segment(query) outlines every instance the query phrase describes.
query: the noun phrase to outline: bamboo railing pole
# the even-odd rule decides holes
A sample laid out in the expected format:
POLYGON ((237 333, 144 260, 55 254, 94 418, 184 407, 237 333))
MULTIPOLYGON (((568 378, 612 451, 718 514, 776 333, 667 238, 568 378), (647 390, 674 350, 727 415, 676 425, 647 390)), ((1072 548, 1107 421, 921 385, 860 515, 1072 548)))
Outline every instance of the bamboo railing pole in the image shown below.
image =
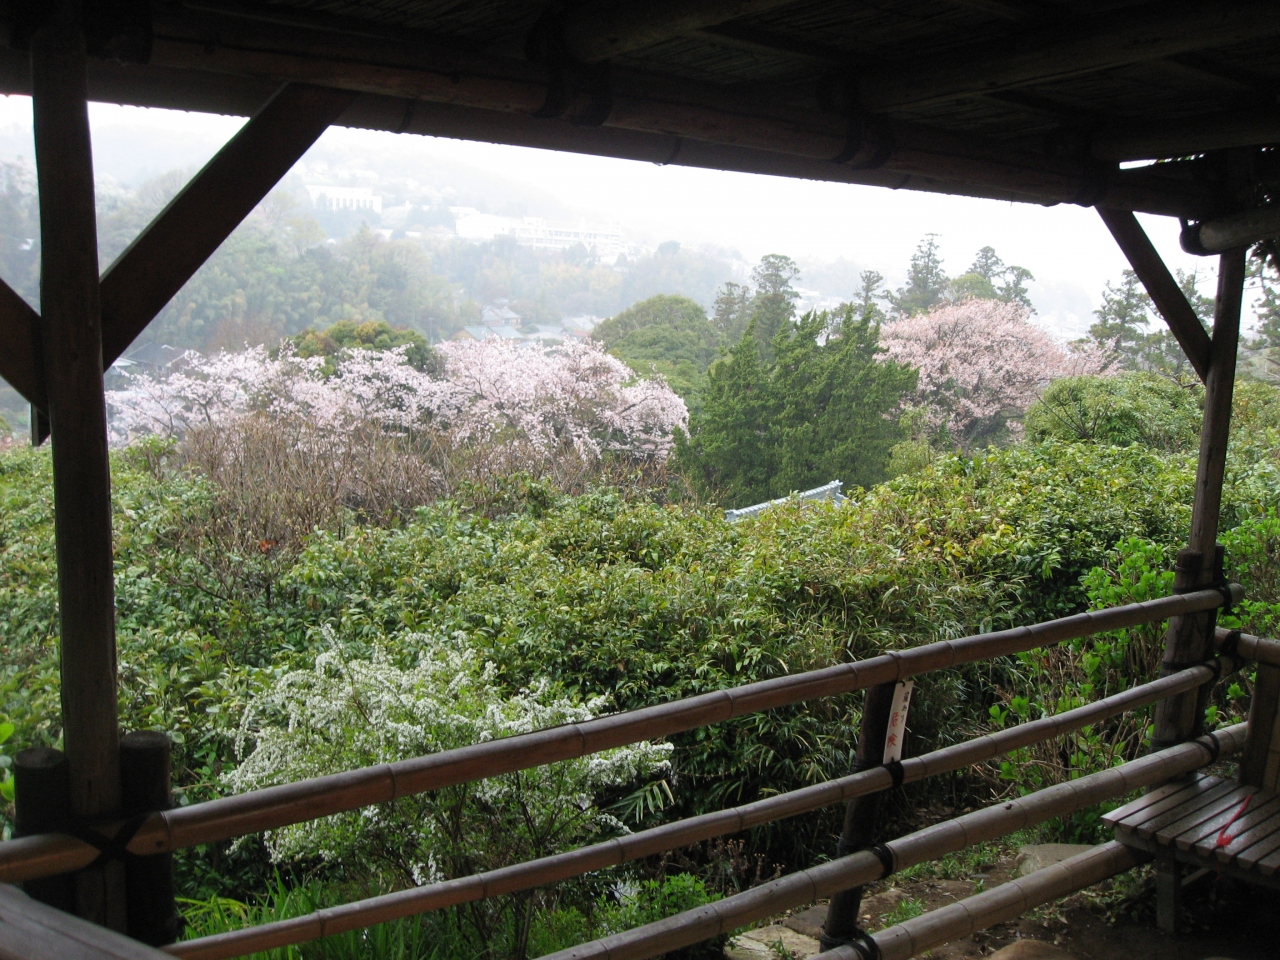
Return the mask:
MULTIPOLYGON (((685 731, 735 716, 841 693, 995 656, 1011 654, 1062 641, 1220 606, 1224 597, 1216 590, 1206 590, 1098 611, 1092 611, 1046 623, 952 641, 942 641, 857 662, 757 683, 589 721, 487 742, 419 758, 321 777, 157 813, 140 827, 127 847, 130 853, 145 855, 226 839, 309 820, 408 795, 585 755, 591 752, 685 731)), ((97 849, 65 835, 45 835, 0 844, 0 883, 41 875, 54 864, 63 871, 96 859, 97 849)), ((1236 601, 1244 596, 1239 585, 1231 585, 1236 601)))
POLYGON ((1112 840, 1072 857, 908 921, 877 932, 852 945, 843 946, 815 955, 811 960, 907 960, 933 948, 1017 917, 1035 907, 1061 898, 1129 870, 1149 860, 1152 855, 1112 840), (874 942, 873 950, 867 940, 874 942))
MULTIPOLYGON (((896 871, 1078 810, 1099 802, 1188 773, 1239 750, 1245 737, 1244 723, 1195 740, 1187 741, 1129 763, 958 817, 883 845, 879 851, 896 871)), ((763 884, 744 893, 625 932, 545 956, 542 960, 643 960, 720 935, 725 935, 747 924, 849 888, 879 879, 889 872, 877 853, 864 851, 763 884)))
MULTIPOLYGON (((743 806, 669 824, 572 851, 492 871, 359 901, 294 918, 171 945, 167 951, 189 960, 214 960, 277 948, 480 899, 525 890, 816 809, 890 788, 893 779, 885 768, 874 768, 834 781, 797 790, 743 806)), ((1199 666, 1069 711, 903 761, 903 783, 959 769, 1027 745, 1064 734, 1216 678, 1222 672, 1220 664, 1199 666)))
MULTIPOLYGON (((855 763, 855 772, 883 765, 885 760, 886 737, 890 726, 890 713, 897 684, 885 684, 866 691, 855 763)), ((851 799, 847 805, 843 825, 836 852, 837 858, 870 846, 874 842, 881 792, 851 799)), ((860 886, 837 894, 830 902, 820 941, 824 948, 844 943, 856 935, 863 891, 860 886)))

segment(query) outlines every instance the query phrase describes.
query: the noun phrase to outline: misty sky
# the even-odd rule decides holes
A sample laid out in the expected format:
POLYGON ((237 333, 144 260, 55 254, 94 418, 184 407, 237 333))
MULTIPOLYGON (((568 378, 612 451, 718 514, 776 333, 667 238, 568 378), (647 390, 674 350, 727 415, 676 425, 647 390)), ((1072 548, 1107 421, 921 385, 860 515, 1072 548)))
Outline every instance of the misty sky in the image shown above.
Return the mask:
MULTIPOLYGON (((894 284, 900 281, 911 254, 924 233, 937 233, 947 270, 954 275, 963 271, 979 247, 991 244, 1006 262, 1027 266, 1037 278, 1030 291, 1045 325, 1077 336, 1087 325, 1105 282, 1117 280, 1126 262, 1093 210, 1065 205, 1049 207, 651 164, 473 142, 333 128, 315 148, 354 157, 396 155, 411 163, 470 167, 529 185, 555 197, 573 215, 621 221, 625 233, 652 244, 671 239, 690 245, 710 244, 739 252, 751 262, 768 253, 783 253, 801 261, 853 260, 860 268, 879 270, 894 284)), ((193 167, 205 161, 244 122, 237 118, 96 104, 90 109, 97 171, 129 185, 176 167, 193 167)), ((20 154, 30 158, 30 100, 24 97, 0 97, 0 153, 6 160, 20 154)), ((1170 218, 1141 217, 1170 268, 1199 269, 1204 292, 1212 292, 1211 260, 1184 255, 1177 245, 1178 223, 1170 218)))

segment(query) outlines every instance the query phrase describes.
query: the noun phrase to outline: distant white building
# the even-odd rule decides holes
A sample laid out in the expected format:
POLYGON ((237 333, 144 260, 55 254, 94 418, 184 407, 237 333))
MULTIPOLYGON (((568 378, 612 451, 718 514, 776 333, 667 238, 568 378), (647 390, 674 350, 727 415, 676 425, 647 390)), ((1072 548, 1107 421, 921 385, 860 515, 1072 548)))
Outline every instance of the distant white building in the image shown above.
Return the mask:
POLYGON ((360 210, 381 214, 383 207, 383 199, 381 195, 375 194, 371 188, 363 187, 345 187, 317 184, 307 184, 306 188, 314 207, 325 210, 360 210))
POLYGON ((579 244, 603 257, 615 257, 624 250, 620 224, 615 222, 603 226, 591 224, 584 220, 576 224, 554 223, 538 217, 515 218, 483 213, 472 207, 450 207, 455 219, 455 230, 458 237, 474 241, 491 240, 501 236, 510 236, 520 245, 541 249, 565 250, 579 244))

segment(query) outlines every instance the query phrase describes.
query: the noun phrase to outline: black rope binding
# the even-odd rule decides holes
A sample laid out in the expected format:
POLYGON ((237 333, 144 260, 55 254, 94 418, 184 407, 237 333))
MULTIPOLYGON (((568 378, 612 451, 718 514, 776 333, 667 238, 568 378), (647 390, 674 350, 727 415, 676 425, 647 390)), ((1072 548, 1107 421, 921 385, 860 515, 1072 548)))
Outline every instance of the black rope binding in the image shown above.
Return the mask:
POLYGON ((872 935, 864 931, 860 931, 857 937, 849 941, 847 945, 853 949, 861 960, 881 960, 881 953, 877 944, 872 935))
POLYGON ((886 843, 878 843, 866 849, 878 859, 882 866, 884 871, 880 879, 886 878, 896 872, 896 858, 891 848, 886 843))
POLYGON ((1211 732, 1204 735, 1199 739, 1209 752, 1211 756, 1211 763, 1218 761, 1221 751, 1221 743, 1216 733, 1211 732), (1203 741, 1210 741, 1204 744, 1203 741))
POLYGON ((80 827, 69 827, 62 831, 92 846, 99 851, 98 857, 84 868, 94 867, 113 861, 122 861, 130 857, 139 856, 128 851, 127 847, 143 824, 152 815, 149 811, 125 820, 113 836, 107 838, 91 829, 80 827))
POLYGON ((891 760, 883 764, 884 768, 890 773, 892 779, 893 787, 897 788, 903 785, 905 773, 902 763, 898 760, 891 760))

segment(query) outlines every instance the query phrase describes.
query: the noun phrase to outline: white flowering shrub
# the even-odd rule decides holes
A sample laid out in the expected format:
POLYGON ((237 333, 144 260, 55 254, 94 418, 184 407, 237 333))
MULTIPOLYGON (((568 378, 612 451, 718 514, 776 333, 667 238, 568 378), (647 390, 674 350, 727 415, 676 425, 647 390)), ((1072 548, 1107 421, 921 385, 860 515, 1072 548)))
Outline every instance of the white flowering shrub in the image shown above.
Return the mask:
MULTIPOLYGON (((492 664, 481 663, 470 648, 420 635, 405 637, 401 648, 423 650, 416 666, 401 669, 379 648, 370 659, 347 658, 329 633, 330 647, 307 669, 288 673, 248 705, 236 745, 243 762, 224 779, 230 789, 238 792, 422 755, 563 724, 591 720, 605 709, 603 697, 579 704, 553 694, 545 681, 511 696, 497 685, 492 664)), ((315 859, 342 865, 349 875, 383 885, 415 885, 469 874, 553 853, 626 829, 601 807, 602 799, 616 797, 665 774, 672 745, 644 742, 594 755, 449 788, 274 831, 265 840, 276 862, 315 859)))

